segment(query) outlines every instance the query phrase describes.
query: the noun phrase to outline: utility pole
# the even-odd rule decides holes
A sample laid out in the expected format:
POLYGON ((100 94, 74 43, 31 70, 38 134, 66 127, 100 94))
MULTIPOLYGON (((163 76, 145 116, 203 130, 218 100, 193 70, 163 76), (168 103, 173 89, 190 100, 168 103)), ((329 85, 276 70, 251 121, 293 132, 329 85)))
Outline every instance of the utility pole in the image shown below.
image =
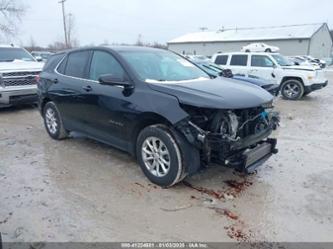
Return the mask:
POLYGON ((59 3, 62 4, 63 21, 64 31, 65 39, 65 43, 66 47, 68 47, 68 43, 67 28, 66 19, 65 6, 65 2, 68 0, 60 0, 59 3))

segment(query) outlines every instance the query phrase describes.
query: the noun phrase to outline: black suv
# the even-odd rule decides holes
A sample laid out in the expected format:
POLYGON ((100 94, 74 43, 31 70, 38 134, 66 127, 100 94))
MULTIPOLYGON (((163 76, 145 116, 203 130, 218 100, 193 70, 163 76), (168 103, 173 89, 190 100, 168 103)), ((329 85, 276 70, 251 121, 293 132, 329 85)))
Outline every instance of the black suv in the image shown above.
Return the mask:
POLYGON ((154 183, 164 187, 173 185, 212 162, 246 172, 251 172, 276 152, 276 140, 268 138, 277 123, 272 111, 272 96, 258 86, 236 82, 226 78, 212 78, 198 67, 184 58, 169 51, 138 47, 92 47, 56 54, 49 59, 42 72, 38 84, 39 104, 47 132, 56 140, 67 138, 70 131, 76 131, 86 136, 111 145, 128 152, 136 157, 145 175, 154 183))

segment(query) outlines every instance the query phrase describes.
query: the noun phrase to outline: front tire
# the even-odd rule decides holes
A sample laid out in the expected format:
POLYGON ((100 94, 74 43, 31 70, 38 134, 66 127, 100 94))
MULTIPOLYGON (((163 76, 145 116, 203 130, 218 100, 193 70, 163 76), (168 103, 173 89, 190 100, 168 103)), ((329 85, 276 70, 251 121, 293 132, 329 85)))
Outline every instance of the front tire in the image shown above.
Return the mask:
POLYGON ((283 83, 281 89, 281 93, 284 98, 290 100, 298 100, 302 98, 304 94, 304 87, 301 81, 293 79, 292 80, 288 80, 283 83))
POLYGON ((138 137, 136 147, 136 153, 139 165, 146 176, 153 183, 162 187, 169 187, 174 185, 183 179, 184 175, 184 170, 181 149, 168 127, 161 125, 152 125, 142 130, 138 137))
POLYGON ((60 140, 64 139, 68 137, 68 134, 63 125, 62 118, 60 113, 54 102, 49 102, 44 106, 43 110, 43 114, 44 124, 47 131, 51 138, 55 139, 56 140, 60 140))
POLYGON ((268 48, 268 49, 265 50, 265 52, 270 53, 272 52, 272 50, 268 48))

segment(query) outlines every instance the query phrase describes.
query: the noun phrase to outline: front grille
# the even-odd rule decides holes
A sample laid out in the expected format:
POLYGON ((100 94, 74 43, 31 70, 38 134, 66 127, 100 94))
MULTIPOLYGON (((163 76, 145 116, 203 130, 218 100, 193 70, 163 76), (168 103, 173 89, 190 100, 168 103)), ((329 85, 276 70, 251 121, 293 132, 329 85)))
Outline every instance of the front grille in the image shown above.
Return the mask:
POLYGON ((36 77, 38 74, 39 76, 40 71, 26 71, 22 72, 11 72, 3 73, 2 76, 2 83, 4 87, 17 86, 22 86, 35 85, 37 84, 36 77))
POLYGON ((7 77, 18 77, 32 75, 36 76, 37 75, 41 72, 38 71, 25 71, 21 72, 10 72, 4 73, 2 74, 4 78, 7 77))

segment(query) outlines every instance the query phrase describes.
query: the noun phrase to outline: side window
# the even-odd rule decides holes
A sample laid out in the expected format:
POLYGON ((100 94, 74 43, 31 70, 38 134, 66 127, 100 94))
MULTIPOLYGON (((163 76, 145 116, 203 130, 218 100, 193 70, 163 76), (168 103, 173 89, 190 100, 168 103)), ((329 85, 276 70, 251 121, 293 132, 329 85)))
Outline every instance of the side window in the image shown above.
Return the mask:
POLYGON ((274 65, 274 64, 270 58, 264 55, 252 55, 251 60, 251 66, 256 67, 273 67, 274 65))
POLYGON ((62 59, 65 55, 63 53, 61 54, 57 54, 53 55, 49 58, 44 66, 43 71, 50 72, 51 72, 55 69, 58 64, 62 59))
POLYGON ((247 65, 248 55, 232 55, 231 61, 230 64, 232 66, 245 66, 247 65))
POLYGON ((228 56, 229 55, 220 55, 216 57, 215 64, 220 65, 225 65, 227 64, 228 56))
POLYGON ((66 69, 65 71, 65 75, 80 78, 86 78, 85 71, 86 73, 86 66, 89 59, 90 53, 89 51, 80 51, 78 52, 74 52, 70 53, 67 59, 66 69))
POLYGON ((100 51, 95 51, 91 62, 90 73, 89 78, 92 80, 98 81, 98 80, 101 75, 110 74, 117 78, 122 79, 123 79, 125 73, 122 67, 116 59, 110 54, 106 52, 100 51))
POLYGON ((67 61, 67 57, 65 58, 64 58, 58 67, 57 70, 60 74, 65 74, 66 65, 67 61))

